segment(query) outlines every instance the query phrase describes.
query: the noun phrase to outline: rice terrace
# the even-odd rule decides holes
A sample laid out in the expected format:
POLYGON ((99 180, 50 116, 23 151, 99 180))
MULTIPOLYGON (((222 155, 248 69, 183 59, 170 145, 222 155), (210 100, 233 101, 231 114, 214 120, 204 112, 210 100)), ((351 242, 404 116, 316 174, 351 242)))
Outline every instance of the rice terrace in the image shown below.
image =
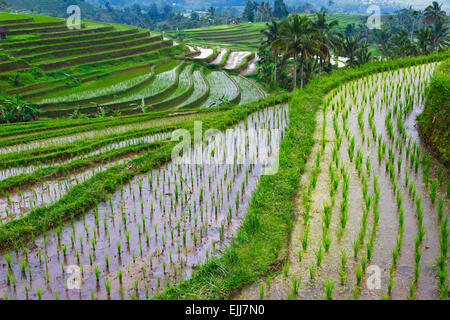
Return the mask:
POLYGON ((450 124, 450 4, 431 1, 422 6, 405 6, 400 2, 317 1, 313 4, 301 0, 249 1, 192 1, 84 1, 0 0, 0 300, 449 300, 450 124))

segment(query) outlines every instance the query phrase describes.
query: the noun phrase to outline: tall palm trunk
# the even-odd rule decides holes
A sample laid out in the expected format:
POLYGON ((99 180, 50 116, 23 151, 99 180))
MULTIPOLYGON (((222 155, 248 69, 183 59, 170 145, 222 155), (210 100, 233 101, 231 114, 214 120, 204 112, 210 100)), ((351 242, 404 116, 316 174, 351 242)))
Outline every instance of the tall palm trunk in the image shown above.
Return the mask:
POLYGON ((300 59, 300 87, 303 88, 304 82, 304 68, 305 58, 303 53, 302 52, 300 59))
POLYGON ((274 53, 274 82, 278 81, 277 80, 277 66, 278 54, 278 50, 275 50, 274 53))
POLYGON ((293 90, 295 93, 297 86, 297 54, 295 54, 294 57, 294 62, 293 79, 293 90))

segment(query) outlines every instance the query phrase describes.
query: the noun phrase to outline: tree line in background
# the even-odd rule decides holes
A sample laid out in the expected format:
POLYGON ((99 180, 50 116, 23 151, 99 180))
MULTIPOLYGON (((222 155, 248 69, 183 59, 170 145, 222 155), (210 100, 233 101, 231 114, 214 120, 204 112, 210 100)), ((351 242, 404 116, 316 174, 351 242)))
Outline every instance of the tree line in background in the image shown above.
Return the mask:
POLYGON ((354 67, 371 61, 375 59, 374 51, 379 51, 382 58, 388 59, 432 53, 448 49, 450 44, 448 23, 449 18, 439 3, 434 2, 423 11, 404 9, 397 14, 384 17, 381 29, 369 30, 366 25, 361 24, 357 26, 353 24, 347 25, 342 33, 337 20, 329 22, 325 11, 317 13, 314 18, 307 15, 293 14, 281 20, 272 20, 262 32, 262 44, 259 51, 260 61, 260 69, 259 76, 261 80, 286 89, 296 89, 298 85, 301 87, 317 75, 336 69, 338 64, 335 58, 342 57, 346 59, 346 67, 354 67))
POLYGON ((84 0, 0 0, 0 10, 9 10, 40 14, 58 17, 67 17, 66 9, 70 5, 77 5, 80 7, 83 19, 104 22, 109 22, 126 24, 146 28, 155 28, 158 23, 166 20, 175 14, 170 1, 166 0, 159 1, 158 4, 154 3, 147 6, 142 6, 136 3, 128 6, 119 7, 113 6, 107 1, 101 6, 91 4, 84 0))
POLYGON ((269 1, 264 1, 260 2, 249 0, 247 0, 245 8, 243 14, 243 18, 249 22, 261 21, 267 21, 272 18, 282 19, 288 16, 289 12, 287 7, 283 0, 274 0, 273 8, 269 1))

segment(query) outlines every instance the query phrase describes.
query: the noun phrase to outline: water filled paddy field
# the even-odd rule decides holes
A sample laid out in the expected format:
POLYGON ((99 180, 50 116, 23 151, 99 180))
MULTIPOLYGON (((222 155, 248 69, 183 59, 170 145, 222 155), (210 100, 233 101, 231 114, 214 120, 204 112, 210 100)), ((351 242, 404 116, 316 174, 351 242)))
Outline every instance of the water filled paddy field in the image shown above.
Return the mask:
MULTIPOLYGON (((197 165, 169 163, 146 174, 139 175, 123 183, 105 202, 98 202, 94 209, 86 212, 36 237, 29 244, 1 253, 0 289, 9 297, 16 299, 58 298, 62 299, 121 298, 129 299, 150 297, 168 285, 172 285, 189 276, 196 266, 212 256, 221 254, 221 249, 235 233, 246 211, 250 198, 258 183, 262 168, 258 161, 231 161, 238 164, 207 164, 197 165), (81 290, 68 290, 66 284, 77 284, 76 279, 81 280, 81 290)), ((204 155, 224 153, 230 159, 258 159, 261 153, 266 152, 266 158, 275 155, 279 142, 288 123, 288 106, 279 105, 254 113, 235 127, 237 134, 213 147, 213 139, 205 141, 204 155), (237 129, 266 130, 256 150, 251 148, 248 140, 237 129), (235 147, 230 148, 230 140, 235 147)), ((90 175, 90 171, 70 176, 63 182, 50 180, 19 194, 12 193, 1 202, 4 209, 8 208, 9 215, 3 219, 13 220, 19 215, 26 216, 29 205, 47 204, 64 195, 69 187, 90 175)))
POLYGON ((330 94, 318 119, 317 143, 301 182, 303 187, 296 201, 297 218, 290 239, 288 256, 279 275, 261 280, 245 288, 237 294, 234 298, 297 299, 319 299, 323 298, 350 299, 412 298, 423 299, 438 299, 448 276, 447 264, 449 197, 448 171, 434 160, 420 140, 417 130, 415 117, 423 110, 425 89, 437 64, 429 64, 370 76, 347 84, 330 94), (378 273, 381 280, 379 284, 372 280, 378 273))

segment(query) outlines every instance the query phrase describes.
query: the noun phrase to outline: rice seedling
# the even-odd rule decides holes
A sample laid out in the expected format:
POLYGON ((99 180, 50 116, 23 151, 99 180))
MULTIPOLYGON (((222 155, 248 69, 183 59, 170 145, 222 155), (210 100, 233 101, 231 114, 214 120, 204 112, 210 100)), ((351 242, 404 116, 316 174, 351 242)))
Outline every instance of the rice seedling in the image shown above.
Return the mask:
POLYGON ((328 253, 331 245, 331 237, 330 237, 328 232, 327 232, 323 234, 322 242, 326 253, 328 253))
POLYGON ((309 266, 308 270, 309 268, 309 271, 310 279, 313 280, 316 272, 316 267, 314 265, 310 265, 312 266, 309 266))
POLYGON ((288 277, 289 272, 290 268, 290 264, 288 259, 287 258, 284 262, 283 267, 284 276, 287 277, 288 277))
POLYGON ((319 246, 319 247, 316 252, 315 250, 316 262, 316 266, 319 267, 320 267, 320 266, 322 262, 323 253, 322 252, 322 246, 319 246))
POLYGON ((41 288, 37 288, 36 291, 36 295, 37 293, 38 300, 42 300, 42 290, 41 288))
POLYGON ((260 300, 264 300, 264 290, 265 288, 263 283, 261 283, 259 292, 259 296, 260 300))
POLYGON ((353 253, 354 259, 356 259, 358 255, 359 249, 360 244, 359 239, 355 239, 353 242, 353 253))
POLYGON ((356 267, 355 269, 356 281, 357 286, 360 287, 362 278, 362 271, 360 267, 356 267))
POLYGON ((430 197, 432 204, 434 204, 436 199, 437 187, 437 181, 435 180, 433 180, 430 187, 430 197))
POLYGON ((334 284, 334 280, 326 278, 325 280, 324 287, 325 285, 324 290, 325 294, 324 299, 327 300, 332 300, 332 295, 335 283, 334 284))
POLYGON ((415 300, 416 296, 416 291, 415 293, 416 286, 416 282, 411 280, 409 283, 409 289, 408 293, 406 297, 409 300, 415 300))
POLYGON ((111 290, 111 284, 109 280, 105 279, 104 282, 105 288, 108 298, 110 298, 111 294, 110 296, 111 290))
POLYGON ((297 279, 297 277, 293 275, 291 275, 291 281, 292 291, 295 296, 297 296, 299 287, 300 285, 300 279, 297 279))

